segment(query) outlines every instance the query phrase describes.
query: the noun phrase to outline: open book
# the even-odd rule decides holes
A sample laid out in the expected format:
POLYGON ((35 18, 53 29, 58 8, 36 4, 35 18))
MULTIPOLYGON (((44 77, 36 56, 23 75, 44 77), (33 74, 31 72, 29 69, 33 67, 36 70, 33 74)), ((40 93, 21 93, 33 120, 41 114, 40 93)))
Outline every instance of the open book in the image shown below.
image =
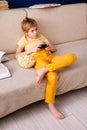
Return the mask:
POLYGON ((1 51, 0 52, 0 79, 6 78, 11 76, 11 74, 8 69, 3 63, 4 62, 8 60, 9 60, 9 58, 4 56, 5 52, 1 51))

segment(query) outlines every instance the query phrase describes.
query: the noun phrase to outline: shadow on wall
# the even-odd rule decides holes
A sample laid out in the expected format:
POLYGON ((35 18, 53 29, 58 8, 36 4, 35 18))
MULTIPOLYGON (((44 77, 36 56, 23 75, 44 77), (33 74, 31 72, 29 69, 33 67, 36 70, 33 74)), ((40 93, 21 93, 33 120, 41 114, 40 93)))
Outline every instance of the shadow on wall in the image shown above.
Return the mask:
POLYGON ((9 3, 9 8, 19 8, 28 7, 35 4, 41 4, 54 3, 67 4, 81 3, 87 3, 86 0, 7 0, 9 3))

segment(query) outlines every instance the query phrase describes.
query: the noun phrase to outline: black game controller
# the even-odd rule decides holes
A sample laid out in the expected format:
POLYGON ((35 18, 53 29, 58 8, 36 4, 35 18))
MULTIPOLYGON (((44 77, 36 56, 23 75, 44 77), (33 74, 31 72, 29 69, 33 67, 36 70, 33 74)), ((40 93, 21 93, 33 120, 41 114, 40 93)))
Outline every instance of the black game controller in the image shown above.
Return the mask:
POLYGON ((46 44, 42 44, 37 48, 43 49, 49 46, 46 44))

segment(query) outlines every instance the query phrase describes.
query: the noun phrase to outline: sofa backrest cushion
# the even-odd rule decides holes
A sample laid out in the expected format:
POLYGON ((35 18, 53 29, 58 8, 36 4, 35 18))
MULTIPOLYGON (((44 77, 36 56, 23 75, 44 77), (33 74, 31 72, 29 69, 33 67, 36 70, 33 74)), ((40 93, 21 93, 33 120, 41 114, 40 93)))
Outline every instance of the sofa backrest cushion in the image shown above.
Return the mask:
POLYGON ((68 5, 64 5, 59 7, 43 9, 27 9, 28 13, 28 16, 31 17, 35 18, 38 22, 39 24, 39 28, 42 33, 53 43, 55 44, 62 43, 70 41, 73 41, 81 39, 87 38, 87 5, 85 4, 72 4, 68 5))
POLYGON ((23 34, 22 33, 20 23, 25 16, 26 14, 24 10, 18 9, 10 9, 12 10, 8 9, 10 10, 0 10, 0 50, 2 50, 8 53, 12 53, 15 52, 16 47, 16 43, 23 34))
POLYGON ((41 33, 49 39, 51 43, 56 44, 58 44, 66 42, 73 41, 81 39, 87 38, 87 4, 73 4, 69 5, 65 5, 58 7, 53 8, 37 9, 24 8, 18 9, 1 10, 0 13, 0 50, 2 50, 8 53, 14 53, 16 49, 16 44, 23 34, 22 30, 21 29, 21 24, 20 24, 22 20, 26 15, 26 11, 29 17, 35 18, 38 23, 39 29, 41 33))

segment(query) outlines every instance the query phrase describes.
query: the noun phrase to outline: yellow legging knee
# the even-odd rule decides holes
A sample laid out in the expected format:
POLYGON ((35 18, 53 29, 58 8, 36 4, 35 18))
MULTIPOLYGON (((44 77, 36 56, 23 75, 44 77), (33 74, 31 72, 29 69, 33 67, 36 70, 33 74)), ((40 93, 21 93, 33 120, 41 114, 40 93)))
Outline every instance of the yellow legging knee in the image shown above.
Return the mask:
POLYGON ((72 64, 76 61, 77 58, 75 54, 65 54, 67 55, 58 56, 54 56, 51 61, 51 63, 50 63, 45 66, 47 67, 49 71, 54 71, 60 69, 64 67, 66 67, 72 64))

